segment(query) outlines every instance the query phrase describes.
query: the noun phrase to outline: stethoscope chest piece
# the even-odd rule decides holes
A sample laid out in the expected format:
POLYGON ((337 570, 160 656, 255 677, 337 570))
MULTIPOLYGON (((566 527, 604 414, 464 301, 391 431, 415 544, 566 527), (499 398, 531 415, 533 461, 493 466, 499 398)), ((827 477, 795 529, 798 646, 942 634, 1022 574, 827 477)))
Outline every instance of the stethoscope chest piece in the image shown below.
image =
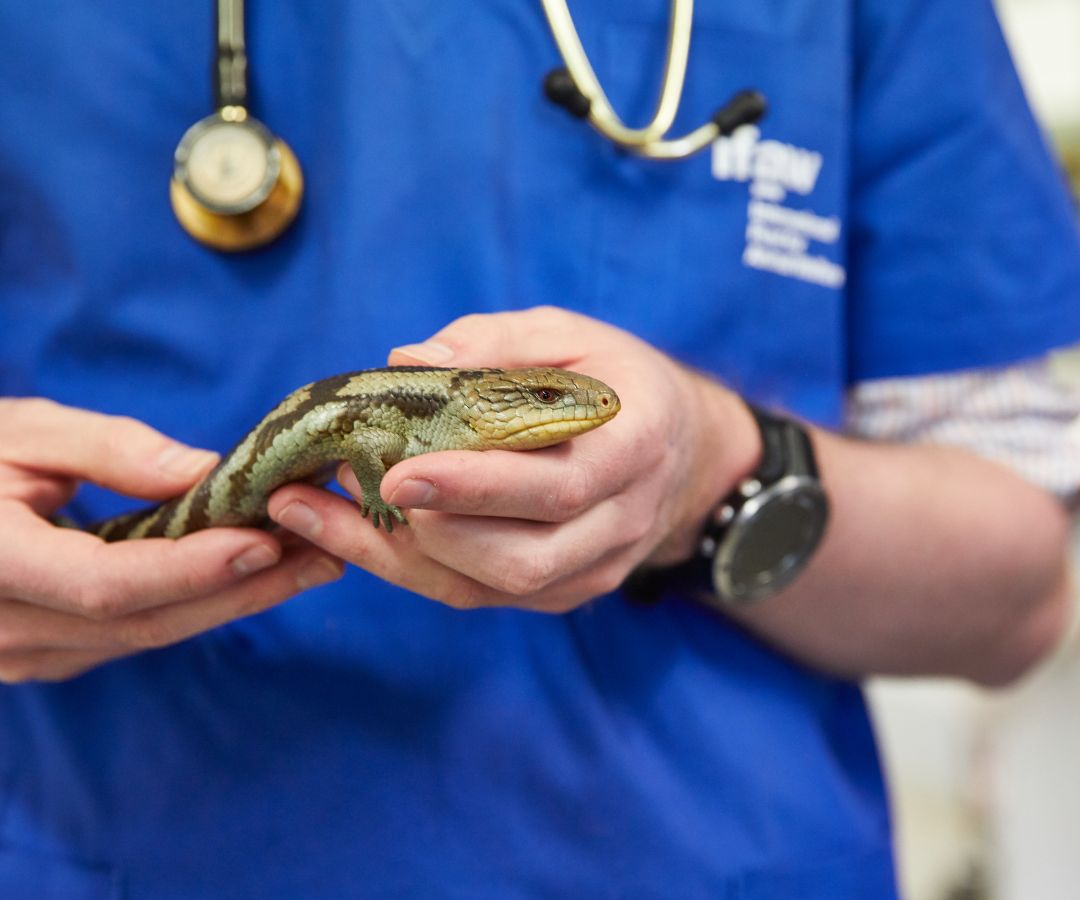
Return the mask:
POLYGON ((303 193, 303 178, 298 161, 286 143, 273 135, 243 107, 231 106, 201 120, 188 129, 176 149, 170 191, 173 210, 184 229, 201 243, 222 251, 241 251, 257 248, 274 240, 291 224, 299 210, 303 193))
POLYGON ((243 0, 216 0, 216 47, 213 62, 214 102, 216 112, 196 122, 186 131, 176 149, 170 191, 172 207, 179 222, 190 235, 203 244, 221 251, 242 251, 258 248, 276 239, 297 217, 303 194, 303 178, 299 162, 289 147, 249 112, 243 0))

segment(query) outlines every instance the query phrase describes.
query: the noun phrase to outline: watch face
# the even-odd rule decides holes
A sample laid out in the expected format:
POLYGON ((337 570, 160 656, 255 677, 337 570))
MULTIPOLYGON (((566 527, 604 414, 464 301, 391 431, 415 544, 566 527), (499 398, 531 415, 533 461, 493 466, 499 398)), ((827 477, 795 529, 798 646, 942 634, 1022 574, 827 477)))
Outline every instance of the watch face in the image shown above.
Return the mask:
POLYGON ((714 560, 714 580, 720 593, 731 600, 750 601, 770 596, 789 584, 808 562, 824 531, 828 509, 824 494, 817 481, 794 476, 782 480, 748 502, 730 527, 729 538, 714 560))
POLYGON ((216 213, 234 215, 249 211, 263 202, 272 190, 278 176, 280 161, 272 136, 263 125, 250 117, 240 121, 229 121, 216 114, 194 124, 184 136, 175 153, 175 176, 200 203, 216 213))

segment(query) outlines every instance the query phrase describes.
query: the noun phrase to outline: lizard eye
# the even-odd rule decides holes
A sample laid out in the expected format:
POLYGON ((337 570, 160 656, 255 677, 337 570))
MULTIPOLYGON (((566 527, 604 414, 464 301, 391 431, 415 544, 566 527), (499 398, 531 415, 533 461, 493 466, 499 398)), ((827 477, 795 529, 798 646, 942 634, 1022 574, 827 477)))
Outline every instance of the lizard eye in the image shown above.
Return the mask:
POLYGON ((552 404, 558 401, 562 396, 561 392, 550 388, 540 388, 533 393, 541 403, 548 404, 552 404))

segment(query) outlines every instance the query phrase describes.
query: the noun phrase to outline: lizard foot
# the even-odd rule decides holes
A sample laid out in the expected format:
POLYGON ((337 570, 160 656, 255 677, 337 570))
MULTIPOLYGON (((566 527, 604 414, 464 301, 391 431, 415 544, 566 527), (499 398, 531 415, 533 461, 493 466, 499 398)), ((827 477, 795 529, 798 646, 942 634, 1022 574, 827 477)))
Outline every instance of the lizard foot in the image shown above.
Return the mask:
POLYGON ((381 498, 376 501, 370 503, 366 501, 362 502, 360 506, 361 514, 366 518, 370 510, 373 525, 377 530, 382 523, 388 533, 392 533, 395 520, 399 523, 404 525, 408 524, 406 517, 398 507, 385 502, 381 498))

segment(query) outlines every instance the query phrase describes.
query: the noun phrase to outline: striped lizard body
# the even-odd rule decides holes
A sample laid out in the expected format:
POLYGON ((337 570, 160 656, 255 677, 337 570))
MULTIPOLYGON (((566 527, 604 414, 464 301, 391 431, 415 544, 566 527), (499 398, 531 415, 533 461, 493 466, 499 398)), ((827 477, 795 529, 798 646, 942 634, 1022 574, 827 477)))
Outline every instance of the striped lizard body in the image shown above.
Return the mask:
POLYGON ((361 512, 392 533, 394 522, 407 523, 400 509, 383 501, 378 488, 387 469, 398 461, 423 453, 443 450, 534 449, 553 445, 602 425, 619 411, 619 398, 609 387, 590 377, 554 368, 464 370, 421 367, 393 367, 343 374, 308 384, 286 397, 207 475, 183 495, 154 507, 100 522, 86 529, 109 541, 149 537, 177 537, 212 526, 272 526, 266 514, 269 495, 280 486, 293 481, 326 482, 332 475, 335 464, 347 460, 362 487, 361 512))

